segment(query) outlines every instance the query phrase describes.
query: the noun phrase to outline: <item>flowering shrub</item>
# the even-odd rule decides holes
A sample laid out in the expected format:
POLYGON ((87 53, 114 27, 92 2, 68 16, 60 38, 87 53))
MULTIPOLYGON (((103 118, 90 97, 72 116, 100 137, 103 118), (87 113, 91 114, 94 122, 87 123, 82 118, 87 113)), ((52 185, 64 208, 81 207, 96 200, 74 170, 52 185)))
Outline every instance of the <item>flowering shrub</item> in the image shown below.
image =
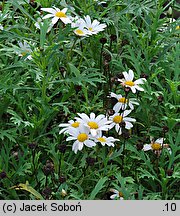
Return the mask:
POLYGON ((179 21, 176 16, 179 5, 172 0, 167 6, 162 2, 138 1, 134 0, 126 1, 115 0, 111 1, 90 1, 22 0, 10 0, 0 2, 0 116, 1 120, 0 135, 0 199, 109 199, 132 200, 179 199, 178 186, 180 175, 179 117, 178 113, 179 103, 179 21))

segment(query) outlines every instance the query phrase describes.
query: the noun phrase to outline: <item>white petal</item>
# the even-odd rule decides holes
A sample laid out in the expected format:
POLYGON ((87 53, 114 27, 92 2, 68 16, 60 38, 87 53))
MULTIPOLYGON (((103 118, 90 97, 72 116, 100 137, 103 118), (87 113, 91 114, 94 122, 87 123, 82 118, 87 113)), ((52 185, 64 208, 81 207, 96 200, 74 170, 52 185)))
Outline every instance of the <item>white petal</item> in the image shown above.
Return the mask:
POLYGON ((97 131, 94 129, 90 129, 90 131, 93 137, 95 137, 97 135, 97 131))
POLYGON ((124 121, 135 122, 136 122, 136 119, 130 117, 126 117, 125 116, 124 121))
POLYGON ((155 143, 163 144, 163 138, 160 138, 156 140, 155 143))
POLYGON ((129 76, 127 72, 123 72, 124 77, 126 81, 130 81, 129 78, 129 76))
POLYGON ((133 86, 138 90, 140 91, 144 91, 145 90, 141 87, 137 85, 133 86))
POLYGON ((86 127, 86 125, 80 125, 79 128, 80 132, 84 133, 89 134, 90 130, 89 126, 86 127))
POLYGON ((69 137, 65 140, 67 141, 76 140, 78 138, 74 137, 69 137))
POLYGON ((117 102, 114 106, 113 109, 115 112, 119 112, 122 106, 122 103, 117 102))
POLYGON ((110 199, 114 199, 119 197, 119 195, 118 194, 114 194, 110 196, 110 199))
POLYGON ((143 147, 144 152, 145 151, 152 150, 151 144, 145 144, 143 147))
POLYGON ((133 127, 133 124, 129 122, 125 122, 125 128, 129 130, 129 129, 133 127))
POLYGON ((123 117, 125 117, 130 114, 132 110, 125 110, 123 114, 123 117))
POLYGON ((73 144, 72 149, 75 153, 76 154, 78 150, 79 146, 79 142, 77 141, 76 140, 73 144))
POLYGON ((134 72, 131 70, 129 70, 129 81, 132 81, 134 78, 134 72))
POLYGON ((81 118, 87 122, 90 121, 89 117, 84 113, 77 113, 81 118))
POLYGON ((111 97, 118 98, 117 96, 118 95, 112 92, 110 94, 111 97))
POLYGON ((119 191, 115 189, 112 189, 111 187, 110 192, 112 192, 118 194, 119 194, 119 191))
POLYGON ((103 114, 101 114, 96 117, 96 121, 97 123, 103 119, 104 117, 105 119, 105 115, 103 114))
POLYGON ((66 13, 68 9, 67 8, 63 8, 65 9, 61 10, 63 13, 66 13))
POLYGON ((123 128, 119 127, 119 131, 118 134, 121 135, 122 133, 122 129, 123 128))
POLYGON ((57 11, 52 8, 41 8, 42 11, 45 11, 53 14, 57 13, 55 12, 57 11))
POLYGON ((136 93, 136 88, 137 87, 134 86, 130 87, 133 93, 136 93))
POLYGON ((134 107, 133 104, 129 102, 129 106, 131 110, 132 109, 133 111, 134 107))
POLYGON ((68 128, 63 128, 63 129, 59 131, 59 135, 60 134, 68 132, 68 128))
POLYGON ((85 17, 85 21, 87 25, 87 27, 90 27, 91 25, 91 19, 89 15, 88 15, 86 16, 85 17))
POLYGON ((79 150, 82 150, 83 148, 83 143, 81 142, 79 142, 78 147, 79 150))
POLYGON ((55 17, 54 16, 53 14, 49 14, 45 15, 42 19, 46 19, 51 17, 55 17))
POLYGON ((147 80, 145 78, 141 78, 133 82, 136 84, 145 84, 143 83, 147 80))
POLYGON ((54 17, 52 20, 52 23, 55 24, 58 20, 59 18, 58 17, 54 17))
POLYGON ((63 23, 66 24, 71 23, 71 21, 68 17, 64 18, 62 17, 60 18, 63 23))
POLYGON ((59 124, 59 127, 65 127, 69 126, 69 123, 63 123, 59 124))
POLYGON ((93 120, 95 119, 95 114, 94 113, 90 113, 90 119, 93 120))
POLYGON ((91 140, 87 140, 83 143, 88 147, 91 147, 96 146, 96 143, 91 140))

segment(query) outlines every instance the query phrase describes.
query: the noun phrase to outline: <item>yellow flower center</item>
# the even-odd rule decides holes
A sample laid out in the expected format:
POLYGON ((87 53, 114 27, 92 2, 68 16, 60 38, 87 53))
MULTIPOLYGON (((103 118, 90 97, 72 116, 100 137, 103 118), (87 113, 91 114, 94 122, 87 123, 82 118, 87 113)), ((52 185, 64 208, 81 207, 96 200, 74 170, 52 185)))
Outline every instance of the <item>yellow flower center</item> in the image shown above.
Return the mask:
POLYGON ((117 124, 121 123, 123 119, 123 117, 119 115, 118 115, 113 118, 113 122, 115 122, 117 124))
POLYGON ((119 191, 119 197, 123 197, 123 193, 119 191))
POLYGON ((99 127, 97 123, 92 121, 93 122, 88 122, 88 127, 89 125, 90 129, 95 129, 99 128, 99 127))
POLYGON ((83 142, 88 139, 88 135, 84 133, 82 133, 78 135, 77 139, 79 142, 83 142))
POLYGON ((91 31, 93 31, 93 28, 91 27, 87 28, 91 31))
POLYGON ((123 103, 124 103, 124 104, 128 102, 129 101, 125 98, 123 97, 119 99, 118 102, 123 103))
POLYGON ((106 139, 102 137, 101 137, 97 139, 101 142, 106 142, 106 139))
POLYGON ((126 80, 125 85, 131 86, 134 86, 135 85, 133 81, 127 81, 126 80))
POLYGON ((75 128, 79 127, 80 122, 79 124, 79 122, 75 122, 70 125, 75 128))
POLYGON ((75 34, 80 35, 84 35, 84 32, 82 30, 78 29, 74 31, 77 33, 75 34))
POLYGON ((56 12, 55 16, 61 18, 66 18, 67 17, 65 13, 61 11, 57 12, 56 12))
POLYGON ((176 25, 176 30, 179 30, 180 28, 179 24, 177 27, 176 25))
POLYGON ((28 52, 25 52, 25 51, 20 54, 23 56, 24 56, 28 54, 28 52))
POLYGON ((157 143, 152 143, 151 146, 153 150, 161 150, 162 146, 161 148, 161 144, 157 143))

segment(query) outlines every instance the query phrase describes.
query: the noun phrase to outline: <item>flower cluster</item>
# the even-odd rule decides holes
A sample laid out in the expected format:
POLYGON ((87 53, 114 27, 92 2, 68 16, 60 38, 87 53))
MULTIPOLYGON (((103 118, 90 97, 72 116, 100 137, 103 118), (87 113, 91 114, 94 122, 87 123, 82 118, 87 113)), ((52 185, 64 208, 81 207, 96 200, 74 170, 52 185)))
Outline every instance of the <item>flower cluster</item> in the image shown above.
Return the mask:
MULTIPOLYGON (((72 149, 76 154, 78 150, 82 150, 84 145, 88 147, 94 147, 99 141, 104 147, 105 143, 106 145, 114 147, 114 142, 120 140, 113 137, 107 137, 103 135, 103 131, 108 131, 114 127, 116 131, 120 136, 122 133, 122 129, 123 127, 128 130, 134 127, 132 123, 136 121, 135 119, 128 116, 134 108, 134 105, 140 105, 135 98, 126 99, 128 98, 121 95, 116 95, 115 93, 111 93, 111 97, 115 97, 118 101, 113 108, 115 112, 112 116, 106 117, 105 115, 101 114, 97 116, 93 113, 90 114, 90 117, 84 113, 78 113, 78 117, 75 117, 75 120, 71 120, 67 123, 63 123, 58 126, 64 128, 60 130, 60 134, 64 133, 70 135, 65 141, 75 140, 74 145, 73 143, 72 149), (130 109, 126 110, 129 105, 130 109)), ((143 91, 143 88, 138 86, 139 82, 141 85, 145 80, 144 78, 134 81, 133 82, 134 74, 130 69, 129 74, 126 72, 123 73, 125 78, 120 81, 128 86, 135 87, 131 90, 134 92, 134 88, 143 91)))
MULTIPOLYGON (((133 124, 131 124, 137 120, 128 116, 134 109, 134 105, 139 105, 139 104, 136 98, 127 98, 127 92, 124 97, 120 94, 116 94, 112 92, 110 94, 110 97, 117 99, 117 103, 113 106, 113 109, 115 113, 111 116, 108 118, 112 121, 111 126, 111 128, 115 127, 116 132, 120 135, 122 134, 122 129, 124 128, 128 130, 132 128, 133 126, 133 124), (126 108, 129 107, 129 109, 126 108)), ((147 80, 145 78, 141 78, 135 81, 133 81, 134 77, 134 72, 131 70, 128 71, 130 72, 123 72, 124 79, 118 79, 118 80, 124 88, 130 88, 128 89, 132 91, 132 93, 136 93, 136 90, 143 91, 145 90, 143 88, 138 85, 141 84, 145 84, 143 83, 147 80)))
POLYGON ((108 131, 111 127, 110 123, 112 122, 110 121, 104 116, 106 115, 101 114, 97 116, 93 113, 90 114, 90 117, 84 113, 78 113, 79 117, 75 117, 75 121, 71 120, 67 123, 63 124, 60 124, 59 127, 63 127, 63 129, 61 129, 59 133, 69 134, 70 135, 66 140, 66 141, 75 140, 73 144, 72 149, 76 154, 78 150, 82 150, 84 145, 88 147, 92 147, 96 146, 97 143, 101 143, 104 147, 105 144, 109 146, 113 146, 114 148, 114 142, 119 140, 112 137, 107 137, 103 135, 103 131, 108 131))
MULTIPOLYGON (((41 19, 43 19, 52 18, 52 22, 51 26, 58 22, 58 20, 61 20, 65 25, 67 24, 71 24, 71 26, 74 30, 74 33, 79 36, 87 36, 91 35, 96 34, 101 31, 102 31, 106 28, 106 24, 99 24, 101 23, 97 20, 91 21, 90 15, 84 16, 84 19, 77 16, 74 17, 67 15, 67 8, 65 8, 61 10, 58 8, 54 7, 52 8, 42 8, 41 10, 50 13, 46 15, 41 19)), ((38 23, 37 22, 36 26, 39 27, 38 23)))

